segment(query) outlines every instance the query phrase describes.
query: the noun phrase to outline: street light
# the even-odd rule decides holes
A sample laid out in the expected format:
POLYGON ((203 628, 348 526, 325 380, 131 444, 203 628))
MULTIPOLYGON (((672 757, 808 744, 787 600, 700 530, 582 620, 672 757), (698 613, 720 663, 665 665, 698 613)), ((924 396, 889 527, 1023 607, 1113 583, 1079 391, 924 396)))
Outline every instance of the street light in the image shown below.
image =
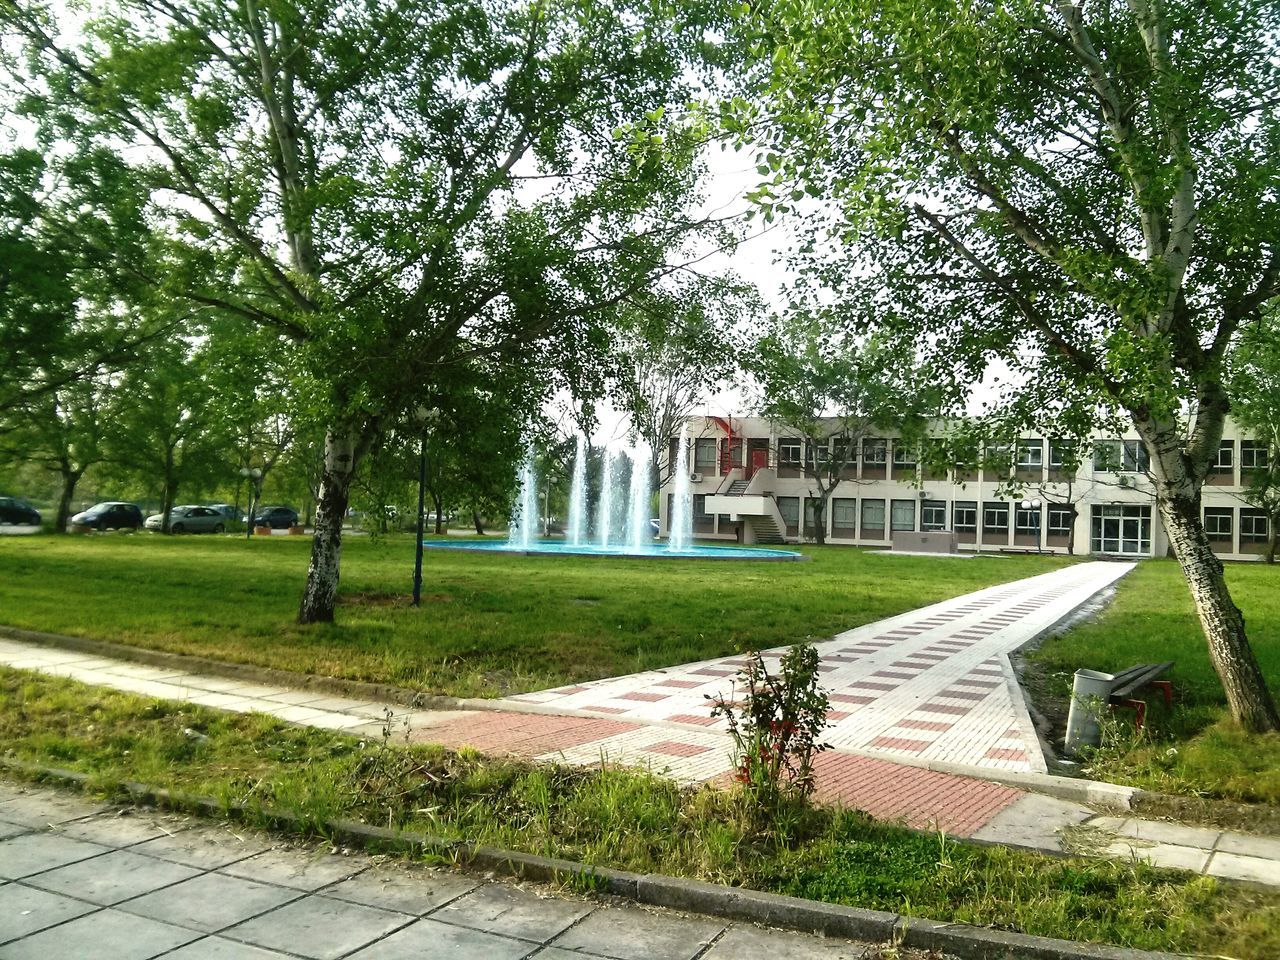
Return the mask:
POLYGON ((1035 509, 1035 524, 1036 547, 1037 553, 1041 553, 1041 513, 1042 501, 1038 498, 1034 499, 1024 499, 1020 505, 1022 509, 1028 511, 1035 509))
POLYGON ((439 415, 437 409, 418 406, 414 412, 414 418, 421 427, 419 475, 419 489, 417 517, 417 530, 412 605, 416 607, 420 606, 422 579, 422 570, 424 547, 425 494, 427 463, 426 456, 428 431, 439 415))
POLYGON ((239 471, 241 476, 250 480, 251 485, 250 508, 248 515, 245 520, 246 530, 246 539, 249 539, 252 534, 254 515, 257 503, 260 498, 262 477, 262 470, 258 468, 241 467, 239 471))

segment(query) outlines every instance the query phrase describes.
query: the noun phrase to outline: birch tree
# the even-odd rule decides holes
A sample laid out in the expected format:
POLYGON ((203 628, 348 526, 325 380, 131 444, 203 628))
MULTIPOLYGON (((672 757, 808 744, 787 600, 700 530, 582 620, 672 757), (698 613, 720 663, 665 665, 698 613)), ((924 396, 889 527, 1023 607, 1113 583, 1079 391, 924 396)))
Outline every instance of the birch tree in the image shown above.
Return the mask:
MULTIPOLYGON (((1202 525, 1200 497, 1230 406, 1223 378, 1223 359, 1234 336, 1280 296, 1280 47, 1280 8, 1270 0, 1099 0, 1087 3, 1012 0, 975 4, 955 0, 765 0, 749 15, 758 50, 773 54, 761 70, 774 123, 760 150, 768 178, 756 196, 765 212, 775 215, 806 190, 835 199, 840 213, 814 236, 833 247, 824 280, 842 287, 854 261, 878 280, 878 290, 866 299, 863 323, 930 342, 941 375, 972 382, 997 359, 1012 370, 1023 412, 1109 404, 1124 411, 1149 449, 1159 515, 1188 583, 1232 715, 1253 732, 1280 728, 1280 719, 1202 525)), ((758 119, 744 102, 737 112, 737 129, 758 119)))
POLYGON ((697 183, 697 137, 678 116, 720 4, 663 6, 634 0, 368 0, 132 0, 91 4, 78 38, 32 0, 0 5, 0 25, 26 42, 24 57, 9 64, 25 110, 48 143, 71 137, 130 159, 130 175, 146 186, 147 215, 168 233, 165 263, 128 265, 170 296, 194 308, 228 311, 290 339, 295 376, 326 431, 312 553, 298 618, 303 623, 333 620, 338 586, 342 530, 353 472, 384 429, 405 414, 443 369, 478 357, 537 368, 547 380, 561 380, 604 345, 600 310, 617 305, 680 262, 675 250, 694 223, 680 213, 697 183))

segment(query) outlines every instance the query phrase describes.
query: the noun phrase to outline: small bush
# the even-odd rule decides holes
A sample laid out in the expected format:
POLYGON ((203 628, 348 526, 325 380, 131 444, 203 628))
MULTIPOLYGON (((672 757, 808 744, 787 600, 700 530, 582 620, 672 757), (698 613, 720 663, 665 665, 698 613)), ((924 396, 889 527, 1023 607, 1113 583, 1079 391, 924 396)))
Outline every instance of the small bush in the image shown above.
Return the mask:
POLYGON ((759 651, 748 653, 748 662, 737 674, 745 694, 742 700, 713 697, 712 717, 725 716, 735 747, 737 773, 747 821, 758 829, 773 831, 786 838, 793 834, 797 816, 805 810, 814 788, 813 763, 815 754, 829 747, 818 739, 827 725, 830 702, 819 682, 819 657, 812 643, 795 644, 781 659, 777 673, 770 673, 759 651))

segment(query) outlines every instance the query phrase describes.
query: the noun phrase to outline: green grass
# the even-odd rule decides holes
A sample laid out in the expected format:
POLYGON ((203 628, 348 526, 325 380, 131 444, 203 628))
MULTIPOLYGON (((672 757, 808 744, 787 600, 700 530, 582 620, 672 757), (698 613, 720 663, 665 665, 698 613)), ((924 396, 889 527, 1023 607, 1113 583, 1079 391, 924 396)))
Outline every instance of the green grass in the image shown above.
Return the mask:
POLYGON ((338 624, 300 628, 293 622, 307 564, 308 539, 111 536, 5 538, 0 544, 0 623, 310 673, 377 681, 460 696, 491 696, 616 675, 733 653, 739 646, 766 647, 834 633, 972 590, 1058 568, 1062 558, 1016 556, 959 560, 887 556, 845 548, 810 549, 811 563, 607 560, 569 557, 533 558, 439 551, 427 553, 423 608, 408 607, 413 561, 412 540, 351 537, 345 543, 338 624))
MULTIPOLYGON (((1109 745, 1090 765, 1094 776, 1167 792, 1249 802, 1280 803, 1280 734, 1249 736, 1228 719, 1225 699, 1180 570, 1172 560, 1146 560, 1120 582, 1114 602, 1097 618, 1045 643, 1030 659, 1037 677, 1030 681, 1038 702, 1061 721, 1075 669, 1083 667, 1111 672, 1137 663, 1171 660, 1176 703, 1171 710, 1164 710, 1157 693, 1151 696, 1146 733, 1133 736, 1130 712, 1119 712, 1109 745)), ((1225 571, 1233 597, 1245 615, 1250 642, 1274 697, 1280 700, 1280 567, 1261 564, 1228 564, 1225 571)))
POLYGON ((748 832, 733 794, 709 787, 685 788, 644 773, 560 768, 445 751, 437 747, 366 744, 329 731, 288 727, 267 716, 225 714, 11 670, 0 670, 0 741, 12 757, 90 773, 95 787, 107 791, 128 780, 294 812, 313 825, 338 816, 406 827, 438 836, 563 857, 598 866, 685 876, 940 920, 982 924, 1041 935, 1260 960, 1280 955, 1280 891, 1256 889, 1131 863, 1043 857, 1002 848, 970 846, 873 822, 857 812, 819 809, 808 814, 791 840, 748 832))

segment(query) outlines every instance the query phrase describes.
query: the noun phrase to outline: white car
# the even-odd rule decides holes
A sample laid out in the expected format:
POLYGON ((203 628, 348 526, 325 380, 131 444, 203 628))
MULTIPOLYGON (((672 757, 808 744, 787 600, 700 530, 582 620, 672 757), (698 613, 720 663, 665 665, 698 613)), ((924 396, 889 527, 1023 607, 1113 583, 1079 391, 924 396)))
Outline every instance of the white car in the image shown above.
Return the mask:
MULTIPOLYGON (((221 533, 225 530, 226 518, 223 514, 213 508, 195 505, 174 506, 170 512, 170 533, 194 533, 204 532, 221 533)), ((163 513, 149 516, 145 521, 145 527, 149 530, 163 530, 163 513)))

